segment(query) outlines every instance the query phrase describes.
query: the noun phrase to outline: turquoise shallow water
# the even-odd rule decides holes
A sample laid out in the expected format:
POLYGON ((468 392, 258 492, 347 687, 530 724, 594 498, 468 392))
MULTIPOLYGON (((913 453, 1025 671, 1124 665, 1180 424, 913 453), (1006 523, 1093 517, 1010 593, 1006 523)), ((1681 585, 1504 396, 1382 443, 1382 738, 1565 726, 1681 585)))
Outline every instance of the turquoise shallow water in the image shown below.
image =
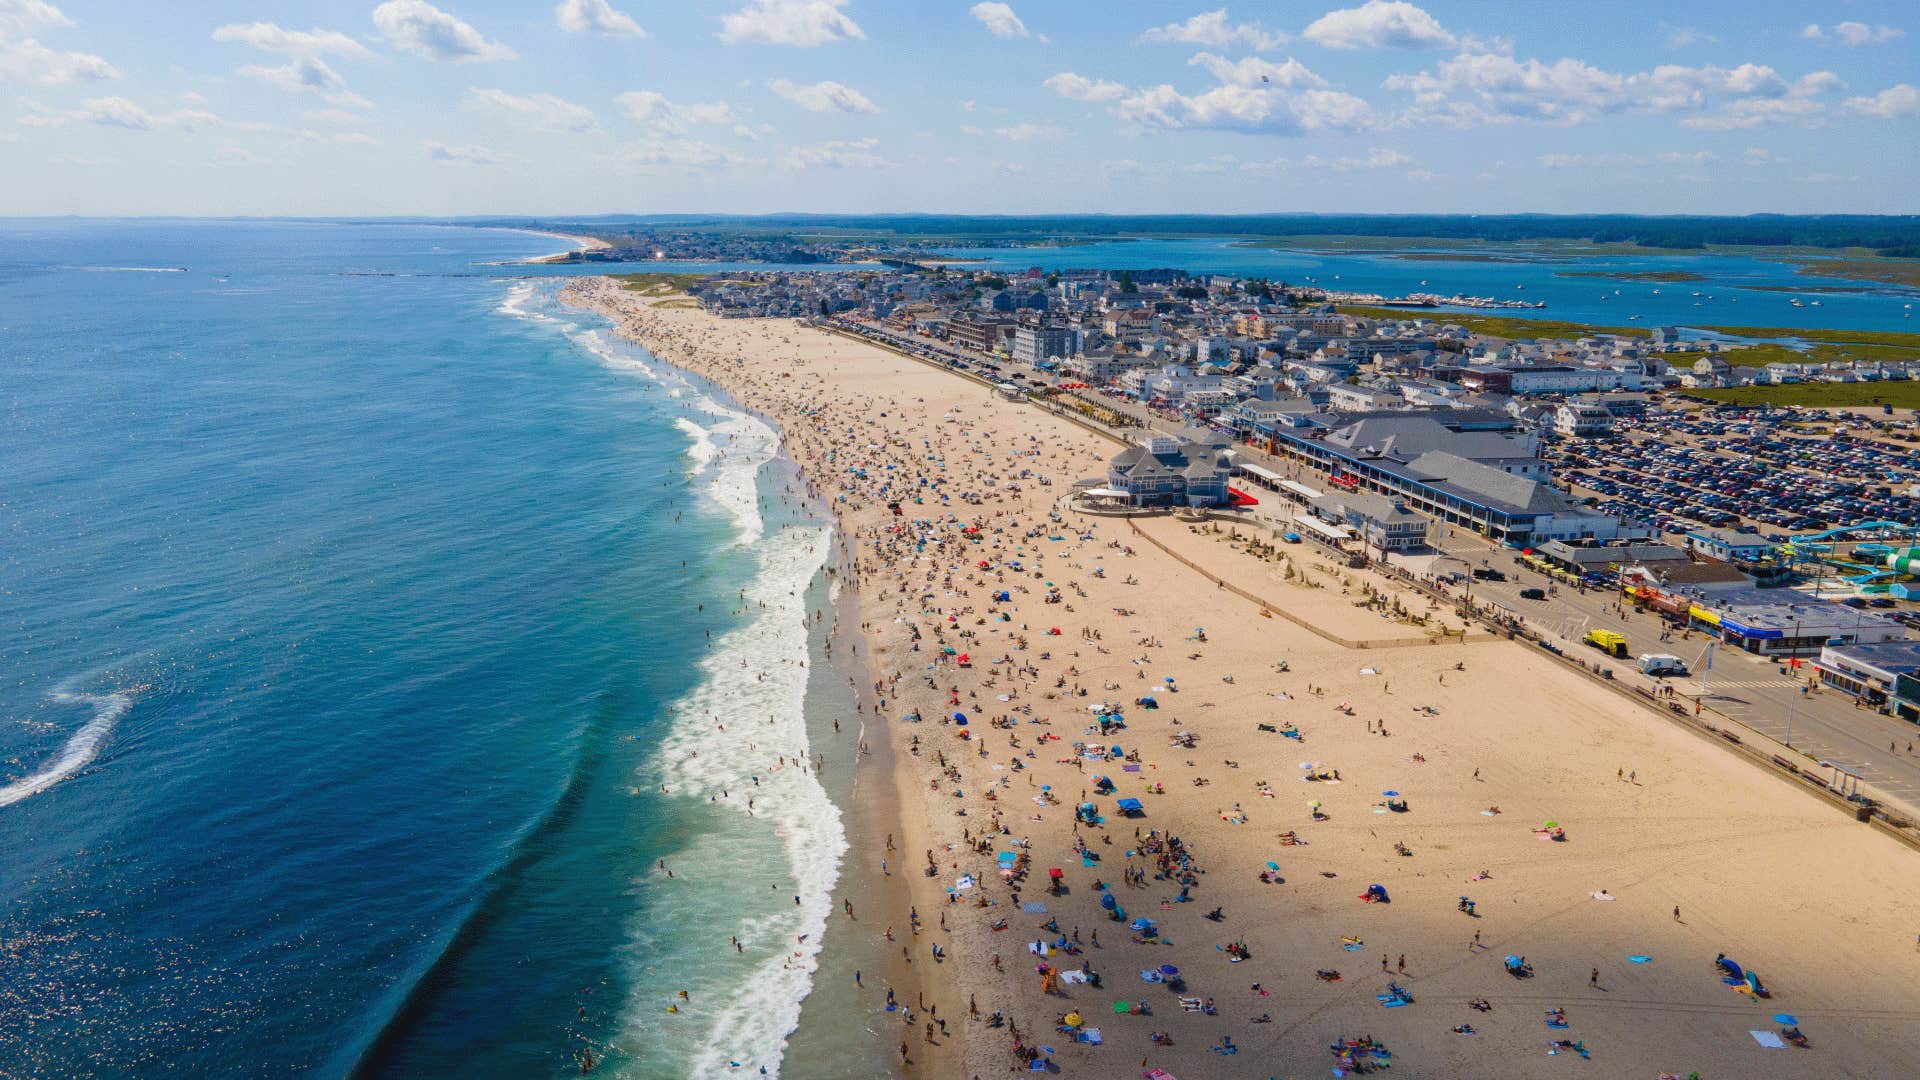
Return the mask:
POLYGON ((554 240, 491 230, 258 223, 0 222, 0 791, 0 1074, 11 1075, 560 1075, 589 1051, 612 1076, 695 1076, 731 1060, 775 1070, 812 958, 788 965, 793 932, 822 921, 839 853, 838 813, 802 771, 772 767, 807 750, 800 709, 808 635, 787 592, 816 578, 827 530, 769 488, 773 432, 552 301, 552 287, 492 264, 554 250, 554 240), (729 742, 703 719, 706 711, 759 718, 753 748, 729 742), (732 966, 705 964, 716 933, 747 945, 732 966), (665 1023, 668 988, 692 987, 698 1007, 665 1023), (737 797, 757 776, 763 794, 752 818, 737 797))

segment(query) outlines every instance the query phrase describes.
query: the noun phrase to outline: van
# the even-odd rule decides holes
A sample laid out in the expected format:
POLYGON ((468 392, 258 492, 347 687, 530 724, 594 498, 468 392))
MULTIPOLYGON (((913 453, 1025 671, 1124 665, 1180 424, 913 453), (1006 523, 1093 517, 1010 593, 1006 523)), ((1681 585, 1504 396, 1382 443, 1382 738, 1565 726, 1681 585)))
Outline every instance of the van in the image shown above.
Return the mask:
POLYGON ((1628 655, 1627 640, 1623 635, 1610 630, 1594 629, 1587 632, 1583 639, 1584 643, 1591 645, 1612 656, 1624 658, 1628 655))
POLYGON ((1642 654, 1637 661, 1638 670, 1645 674, 1655 676, 1673 676, 1680 677, 1688 674, 1685 664, 1679 657, 1669 654, 1642 654))
POLYGON ((1546 595, 1545 590, 1537 587, 1531 587, 1520 590, 1519 595, 1519 599, 1530 600, 1546 600, 1546 595))
POLYGON ((1506 575, 1500 570, 1489 568, 1475 568, 1471 570, 1472 577, 1478 580, 1501 582, 1506 581, 1506 575))

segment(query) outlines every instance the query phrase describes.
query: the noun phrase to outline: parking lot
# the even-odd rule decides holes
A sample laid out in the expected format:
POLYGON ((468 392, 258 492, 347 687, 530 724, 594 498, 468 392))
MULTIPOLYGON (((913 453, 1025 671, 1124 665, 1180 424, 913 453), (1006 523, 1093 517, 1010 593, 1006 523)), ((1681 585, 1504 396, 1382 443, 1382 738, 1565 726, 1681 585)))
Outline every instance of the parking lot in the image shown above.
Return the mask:
POLYGON ((1773 539, 1868 521, 1920 522, 1920 499, 1909 493, 1920 477, 1920 453, 1893 444, 1837 434, 1814 438, 1788 432, 1778 421, 1756 417, 1744 419, 1685 419, 1677 412, 1652 412, 1643 417, 1622 419, 1618 437, 1600 442, 1561 442, 1547 448, 1559 479, 1574 486, 1574 494, 1601 511, 1641 517, 1667 533, 1682 533, 1699 526, 1728 527, 1773 539))

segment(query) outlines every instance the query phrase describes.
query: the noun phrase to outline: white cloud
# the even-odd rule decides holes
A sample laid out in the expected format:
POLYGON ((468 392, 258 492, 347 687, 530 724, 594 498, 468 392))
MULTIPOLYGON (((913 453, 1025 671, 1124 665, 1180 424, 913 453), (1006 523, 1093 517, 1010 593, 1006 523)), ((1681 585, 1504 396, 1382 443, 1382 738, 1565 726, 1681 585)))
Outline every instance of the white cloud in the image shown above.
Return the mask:
POLYGON ((1688 48, 1698 44, 1710 44, 1718 42, 1718 37, 1691 26, 1666 27, 1666 44, 1671 49, 1679 50, 1688 48))
POLYGON ((1751 165, 1760 165, 1782 163, 1787 159, 1769 150, 1759 147, 1750 147, 1743 153, 1743 160, 1751 165))
POLYGON ((1459 41, 1428 12, 1404 0, 1368 0, 1359 7, 1330 12, 1308 26, 1301 35, 1307 40, 1328 48, 1339 49, 1392 48, 1415 49, 1455 46, 1459 41))
POLYGON ((1542 155, 1538 160, 1543 167, 1551 169, 1578 168, 1625 168, 1647 165, 1645 157, 1622 153, 1600 154, 1568 153, 1542 155))
POLYGON ((104 59, 96 55, 52 49, 31 38, 16 40, 0 39, 0 81, 54 85, 80 81, 88 81, 118 78, 121 73, 104 59))
POLYGON ((421 151, 431 160, 445 164, 462 165, 491 166, 503 163, 503 159, 488 148, 476 145, 454 146, 437 141, 427 140, 420 144, 421 151))
POLYGON ((1857 47, 1890 42, 1906 36, 1904 30, 1885 25, 1871 25, 1855 21, 1843 21, 1825 29, 1818 24, 1809 24, 1801 30, 1800 35, 1804 39, 1818 41, 1833 40, 1843 45, 1857 47))
POLYGON ((615 103, 624 115, 634 121, 658 130, 679 131, 695 125, 717 126, 734 123, 736 118, 730 106, 723 102, 691 103, 676 103, 658 91, 631 91, 616 96, 615 103))
POLYGON ((1302 160, 1303 164, 1311 168, 1328 168, 1344 172, 1400 168, 1414 164, 1415 160, 1409 156, 1396 150, 1375 147, 1370 149, 1364 157, 1345 157, 1327 160, 1312 155, 1302 160))
POLYGON ((1221 82, 1238 86, 1251 87, 1265 84, 1285 88, 1315 87, 1326 85, 1326 81, 1293 58, 1277 64, 1258 57, 1247 57, 1235 62, 1211 53, 1203 52, 1194 56, 1188 61, 1189 65, 1200 66, 1221 82))
POLYGON ((1127 87, 1117 82, 1105 80, 1093 80, 1072 72, 1061 72, 1046 79, 1043 84, 1061 97, 1072 100, 1092 102, 1116 100, 1127 95, 1127 87))
POLYGON ((619 163, 642 168, 702 169, 747 165, 748 159, 726 148, 695 140, 677 139, 651 142, 618 155, 615 160, 619 163))
POLYGON ((340 132, 331 136, 329 141, 342 145, 379 145, 379 139, 362 132, 340 132))
POLYGON ((1890 119, 1920 113, 1920 89, 1910 84, 1901 83, 1883 90, 1871 97, 1858 97, 1847 99, 1844 104, 1846 109, 1853 113, 1885 119, 1890 119))
POLYGON ((53 49, 26 35, 38 28, 70 28, 74 23, 60 9, 45 0, 0 0, 0 81, 54 85, 73 82, 117 78, 121 73, 100 56, 53 49))
POLYGON ((403 50, 431 59, 457 62, 515 60, 518 54, 504 44, 487 40, 478 30, 449 13, 423 0, 388 0, 373 10, 373 21, 390 43, 403 50))
POLYGON ((524 127, 548 133, 585 132, 593 130, 597 122, 589 109, 550 94, 515 95, 502 90, 473 87, 468 90, 468 103, 470 108, 504 117, 524 127))
POLYGON ((73 21, 58 8, 45 0, 0 0, 0 36, 10 36, 25 33, 40 27, 64 28, 74 26, 73 21))
POLYGON ((866 35, 855 22, 841 11, 848 0, 753 0, 748 6, 737 12, 723 16, 719 38, 727 44, 754 43, 814 47, 842 40, 862 40, 866 35))
POLYGON ((1311 90, 1282 94, 1273 89, 1225 85, 1189 97, 1164 84, 1138 91, 1118 102, 1117 113, 1123 122, 1142 131, 1165 131, 1199 129, 1290 135, 1312 130, 1360 128, 1370 121, 1370 108, 1364 100, 1337 90, 1311 90))
POLYGON ((1022 142, 1059 134, 1058 130, 1052 126, 1027 122, 994 129, 996 135, 1013 142, 1022 142))
POLYGON ((1029 30, 1008 4, 999 2, 981 2, 973 5, 969 10, 970 15, 982 24, 993 36, 1002 38, 1029 37, 1029 30))
POLYGON ((1231 24, 1225 8, 1192 16, 1184 21, 1149 29, 1140 36, 1141 42, 1158 43, 1178 43, 1223 48, 1241 44, 1255 51, 1263 51, 1283 45, 1290 40, 1289 35, 1276 31, 1268 31, 1256 22, 1231 24))
POLYGON ((368 57, 372 55, 361 43, 338 31, 315 29, 304 31, 290 30, 268 22, 256 22, 247 24, 229 24, 217 28, 212 35, 214 41, 245 44, 260 50, 295 56, 314 56, 330 54, 353 57, 368 57))
POLYGON ((870 137, 852 141, 831 141, 789 148, 780 161, 788 169, 834 168, 893 168, 897 164, 877 153, 878 140, 870 137))
POLYGON ((785 79, 774 79, 767 85, 777 95, 799 105, 808 111, 819 113, 877 114, 882 110, 859 91, 837 82, 825 81, 813 84, 797 84, 785 79))
MULTIPOLYGON (((21 124, 34 127, 62 127, 70 123, 86 123, 137 131, 149 131, 161 128, 176 128, 190 132, 205 126, 228 124, 218 116, 203 109, 189 108, 156 115, 125 97, 112 96, 84 99, 77 108, 61 110, 50 107, 34 99, 22 98, 19 102, 22 112, 19 118, 21 124)), ((269 125, 247 124, 229 124, 235 128, 245 130, 263 130, 269 125)))
POLYGON ((642 26, 629 16, 612 8, 606 0, 563 0, 555 8, 556 23, 560 29, 572 33, 589 33, 604 37, 625 37, 644 38, 649 36, 642 26))
POLYGON ((1729 128, 1817 116, 1822 108, 1818 96, 1839 88, 1839 78, 1820 70, 1790 81, 1769 66, 1748 64, 1733 68, 1662 65, 1646 72, 1614 73, 1569 57, 1547 62, 1482 52, 1461 54, 1441 63, 1434 71, 1388 77, 1385 87, 1412 92, 1417 106, 1408 120, 1462 125, 1529 120, 1561 124, 1579 123, 1601 115, 1630 110, 1694 114, 1682 122, 1688 126, 1729 128), (1722 113, 1706 114, 1714 106, 1725 106, 1722 113))
POLYGON ((246 65, 237 70, 239 74, 290 91, 308 91, 316 93, 333 104, 358 108, 370 107, 371 103, 348 88, 343 78, 318 57, 300 56, 283 66, 246 65))

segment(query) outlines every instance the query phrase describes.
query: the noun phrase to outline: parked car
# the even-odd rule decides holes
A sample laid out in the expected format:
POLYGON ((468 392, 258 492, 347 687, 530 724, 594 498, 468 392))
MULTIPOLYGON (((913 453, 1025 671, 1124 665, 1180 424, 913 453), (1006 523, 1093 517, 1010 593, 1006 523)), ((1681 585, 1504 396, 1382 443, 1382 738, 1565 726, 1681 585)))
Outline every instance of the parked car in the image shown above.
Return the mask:
POLYGON ((1546 600, 1546 593, 1544 589, 1536 587, 1531 587, 1520 590, 1519 595, 1519 599, 1530 600, 1546 600))

